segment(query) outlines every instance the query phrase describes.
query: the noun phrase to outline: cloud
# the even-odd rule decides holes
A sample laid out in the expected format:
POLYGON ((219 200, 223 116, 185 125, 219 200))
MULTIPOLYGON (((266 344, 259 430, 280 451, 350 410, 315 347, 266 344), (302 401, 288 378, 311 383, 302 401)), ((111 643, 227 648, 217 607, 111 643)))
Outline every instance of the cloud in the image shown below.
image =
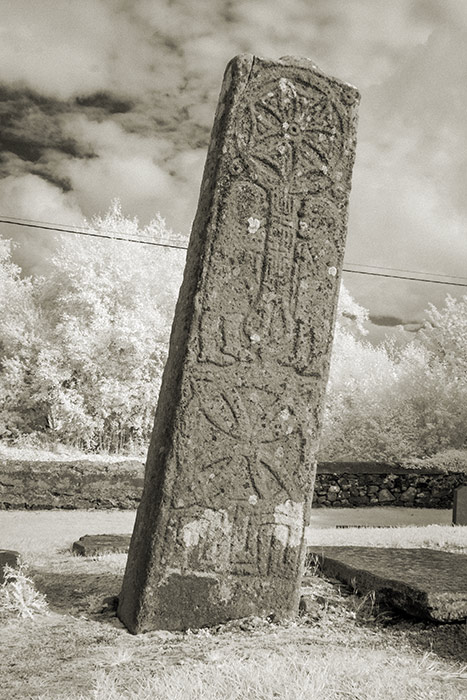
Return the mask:
MULTIPOLYGON (((424 272, 465 276, 466 237, 465 232, 467 173, 464 156, 467 151, 467 133, 464 116, 467 112, 467 30, 445 23, 432 32, 428 40, 408 53, 390 78, 366 91, 362 105, 356 166, 354 172, 349 233, 346 261, 424 272)), ((429 299, 440 305, 447 293, 462 294, 466 289, 424 283, 364 278, 354 279, 348 282, 349 289, 363 304, 362 295, 370 300, 373 314, 390 315, 403 308, 405 317, 421 317, 429 299)))
POLYGON ((39 3, 32 3, 27 0, 15 0, 2 16, 2 27, 0 37, 0 80, 20 87, 26 86, 43 94, 65 100, 75 96, 105 90, 132 95, 139 94, 150 87, 150 81, 160 85, 166 84, 167 74, 158 70, 147 27, 140 23, 129 21, 128 14, 119 7, 122 3, 106 2, 102 0, 65 0, 59 4, 54 0, 43 0, 39 3))
POLYGON ((1 145, 0 172, 1 177, 31 173, 37 175, 65 190, 72 188, 69 181, 59 176, 55 166, 58 159, 70 157, 92 157, 92 153, 71 134, 65 134, 62 128, 62 123, 73 110, 73 106, 54 99, 45 97, 27 90, 13 90, 3 86, 0 90, 0 116, 2 123, 0 138, 1 145))
POLYGON ((39 177, 31 174, 27 174, 17 177, 11 176, 3 179, 1 183, 0 196, 0 209, 3 215, 27 218, 31 210, 35 211, 39 219, 45 221, 61 221, 66 224, 75 224, 82 220, 83 214, 73 193, 66 193, 39 177))
POLYGON ((280 0, 262 0, 258 2, 243 0, 235 4, 233 34, 244 46, 244 50, 274 57, 282 55, 303 55, 312 58, 322 69, 357 85, 362 89, 374 83, 379 83, 390 74, 402 53, 427 39, 433 27, 433 20, 427 13, 414 15, 414 9, 421 4, 413 0, 394 0, 390 3, 379 0, 291 0, 285 3, 280 0))
MULTIPOLYGON (((32 210, 35 214, 35 219, 44 222, 78 225, 82 223, 83 213, 72 193, 65 193, 59 188, 39 177, 30 173, 18 176, 10 176, 2 180, 0 190, 0 212, 3 218, 11 217, 30 219, 32 210)), ((52 232, 18 226, 10 226, 0 223, 0 235, 5 238, 15 240, 14 256, 15 262, 21 266, 27 274, 44 272, 44 262, 50 254, 55 251, 57 238, 52 232)))
POLYGON ((379 326, 383 326, 392 327, 405 324, 402 318, 391 316, 384 316, 370 315, 370 321, 374 324, 379 326))
POLYGON ((93 159, 71 158, 62 161, 58 167, 59 174, 70 180, 78 202, 85 212, 101 211, 103 202, 107 203, 115 197, 120 198, 124 211, 137 211, 143 223, 147 223, 159 211, 163 213, 171 227, 188 234, 190 221, 196 206, 197 188, 192 185, 200 182, 205 158, 205 149, 194 149, 178 152, 169 141, 126 131, 118 124, 107 120, 99 123, 79 116, 68 118, 63 126, 64 133, 74 134, 85 147, 97 155, 93 159))
POLYGON ((226 63, 233 55, 246 51, 276 57, 286 54, 306 55, 323 64, 323 68, 365 86, 381 80, 397 62, 400 52, 426 40, 434 24, 449 17, 449 1, 442 12, 430 2, 431 11, 423 10, 426 0, 394 0, 390 4, 379 0, 288 0, 240 0, 234 3, 224 0, 174 0, 134 0, 127 2, 108 0, 64 0, 60 3, 50 0, 32 3, 28 0, 16 0, 3 15, 0 39, 0 80, 64 100, 101 91, 140 97, 146 92, 189 89, 188 82, 206 88, 218 87, 226 63))

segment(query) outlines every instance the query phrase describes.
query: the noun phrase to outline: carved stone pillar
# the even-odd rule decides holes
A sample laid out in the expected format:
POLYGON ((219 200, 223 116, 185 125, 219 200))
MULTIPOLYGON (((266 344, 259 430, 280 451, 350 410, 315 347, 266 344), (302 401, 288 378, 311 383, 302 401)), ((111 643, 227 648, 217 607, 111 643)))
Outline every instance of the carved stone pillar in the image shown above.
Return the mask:
POLYGON ((247 55, 236 57, 227 68, 216 116, 171 337, 169 356, 164 374, 147 463, 144 491, 134 531, 118 610, 119 617, 132 632, 199 627, 249 615, 293 616, 297 611, 304 556, 304 530, 309 521, 322 405, 327 379, 346 231, 347 210, 355 148, 357 92, 353 87, 325 75, 306 59, 286 58, 274 62, 247 55))

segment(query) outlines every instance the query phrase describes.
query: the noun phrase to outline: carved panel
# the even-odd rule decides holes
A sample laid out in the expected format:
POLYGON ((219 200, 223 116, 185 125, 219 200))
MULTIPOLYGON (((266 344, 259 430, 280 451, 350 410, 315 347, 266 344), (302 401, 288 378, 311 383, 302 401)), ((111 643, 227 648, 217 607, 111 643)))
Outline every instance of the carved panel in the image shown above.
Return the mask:
POLYGON ((301 499, 303 485, 299 480, 293 466, 299 460, 305 461, 305 441, 302 431, 303 414, 298 415, 302 402, 297 398, 285 399, 272 390, 248 386, 234 386, 228 380, 210 376, 192 380, 192 397, 187 407, 181 440, 176 443, 180 470, 174 507, 197 505, 205 507, 219 507, 227 498, 233 502, 255 503, 260 499, 274 501, 301 499), (192 467, 187 473, 182 466, 189 457, 192 467))
POLYGON ((303 510, 302 505, 287 501, 274 510, 260 506, 252 508, 246 504, 237 504, 234 509, 202 509, 194 507, 173 511, 166 529, 162 562, 183 571, 214 571, 229 572, 237 575, 272 576, 287 578, 295 578, 299 561, 299 547, 303 534, 303 510))
POLYGON ((342 203, 346 145, 346 108, 324 80, 315 75, 312 82, 297 75, 271 79, 258 91, 253 80, 236 111, 233 134, 225 149, 228 154, 223 199, 209 253, 200 306, 198 362, 202 372, 191 370, 191 397, 186 406, 180 447, 177 457, 179 465, 192 462, 188 475, 180 466, 175 508, 197 507, 218 508, 229 498, 236 509, 235 522, 241 524, 235 537, 245 541, 242 552, 249 555, 238 564, 249 570, 270 571, 269 554, 277 527, 282 528, 283 542, 289 541, 285 522, 279 527, 265 505, 303 500, 304 474, 310 470, 306 420, 314 420, 295 388, 293 401, 284 401, 283 392, 272 380, 268 387, 257 380, 261 366, 274 367, 288 385, 292 376, 319 380, 326 375, 333 318, 333 300, 343 251, 344 217, 342 203), (194 442, 190 436, 203 436, 194 442))
POLYGON ((298 194, 320 191, 330 184, 344 147, 344 119, 342 106, 331 92, 327 83, 315 75, 313 84, 295 74, 289 78, 283 76, 270 81, 263 87, 259 96, 253 92, 251 99, 245 99, 239 114, 236 132, 238 155, 236 174, 240 172, 240 161, 253 180, 272 188, 284 184, 289 193, 298 194))

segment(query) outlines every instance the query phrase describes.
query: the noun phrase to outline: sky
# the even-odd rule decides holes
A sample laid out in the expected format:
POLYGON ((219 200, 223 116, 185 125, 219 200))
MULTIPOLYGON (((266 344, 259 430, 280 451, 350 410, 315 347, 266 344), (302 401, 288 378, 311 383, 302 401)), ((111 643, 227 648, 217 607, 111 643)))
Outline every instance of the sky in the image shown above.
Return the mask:
MULTIPOLYGON (((234 55, 246 52, 275 59, 285 55, 308 56, 326 73, 357 86, 362 95, 345 261, 350 263, 467 277, 467 0, 195 0, 0 0, 0 140, 0 215, 75 225, 108 209, 112 198, 119 197, 125 215, 139 218, 144 226, 159 212, 175 231, 188 235, 195 212, 211 126, 225 66, 234 55)), ((413 323, 421 321, 428 303, 441 305, 447 293, 460 297, 467 289, 347 274, 343 279, 353 297, 371 312, 370 337, 378 341, 390 330, 408 336, 413 323)), ((21 244, 14 254, 27 271, 37 271, 55 243, 49 234, 0 224, 0 234, 21 244)))

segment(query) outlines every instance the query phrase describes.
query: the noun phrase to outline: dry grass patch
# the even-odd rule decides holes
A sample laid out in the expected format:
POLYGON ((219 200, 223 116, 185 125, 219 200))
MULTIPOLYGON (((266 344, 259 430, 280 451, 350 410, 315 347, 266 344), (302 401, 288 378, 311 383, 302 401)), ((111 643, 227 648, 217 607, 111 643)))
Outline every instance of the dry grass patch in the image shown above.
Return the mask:
POLYGON ((43 567, 34 573, 34 582, 42 592, 47 591, 51 613, 46 616, 11 621, 0 630, 0 637, 5 647, 0 657, 0 675, 3 679, 2 698, 65 698, 85 700, 111 700, 119 698, 149 698, 173 700, 218 699, 320 699, 375 700, 409 698, 420 700, 457 700, 461 697, 467 676, 461 665, 467 639, 460 625, 442 626, 410 622, 376 609, 370 596, 360 598, 347 589, 312 573, 307 579, 307 591, 315 597, 316 605, 311 614, 289 624, 277 625, 258 618, 234 621, 210 630, 193 630, 186 633, 154 632, 138 636, 130 635, 116 618, 114 610, 104 604, 104 597, 118 591, 124 562, 121 554, 91 560, 65 556, 63 576, 71 575, 66 586, 55 561, 48 573, 43 567), (444 634, 443 644, 437 644, 440 628, 444 634))
POLYGON ((53 614, 35 622, 23 620, 4 628, 7 657, 2 655, 0 665, 15 664, 4 677, 4 698, 67 698, 79 700, 150 699, 179 700, 214 700, 260 699, 311 700, 315 699, 380 700, 406 698, 422 700, 460 700, 467 675, 454 659, 445 660, 430 652, 419 652, 407 638, 389 628, 384 630, 368 617, 370 606, 360 619, 357 609, 362 604, 352 596, 341 596, 334 590, 334 600, 327 607, 322 605, 322 614, 318 621, 303 619, 295 624, 281 626, 254 619, 230 623, 215 630, 203 630, 184 633, 155 632, 136 637, 128 634, 108 615, 102 618, 53 614))
POLYGON ((131 688, 122 670, 102 671, 97 674, 92 694, 80 697, 110 700, 121 698, 165 700, 229 700, 246 699, 269 700, 275 698, 286 700, 334 700, 338 699, 359 700, 399 700, 403 698, 434 700, 459 700, 460 687, 452 680, 461 680, 461 674, 447 672, 440 663, 428 654, 420 658, 377 650, 368 651, 343 649, 315 649, 304 654, 293 645, 278 653, 247 658, 234 654, 214 664, 196 662, 177 668, 168 669, 144 678, 135 678, 131 688))
POLYGON ((33 582, 27 574, 27 568, 23 563, 15 568, 8 565, 3 566, 4 581, 0 587, 0 621, 2 621, 17 617, 33 619, 35 615, 45 614, 49 611, 45 595, 37 591, 33 582))

